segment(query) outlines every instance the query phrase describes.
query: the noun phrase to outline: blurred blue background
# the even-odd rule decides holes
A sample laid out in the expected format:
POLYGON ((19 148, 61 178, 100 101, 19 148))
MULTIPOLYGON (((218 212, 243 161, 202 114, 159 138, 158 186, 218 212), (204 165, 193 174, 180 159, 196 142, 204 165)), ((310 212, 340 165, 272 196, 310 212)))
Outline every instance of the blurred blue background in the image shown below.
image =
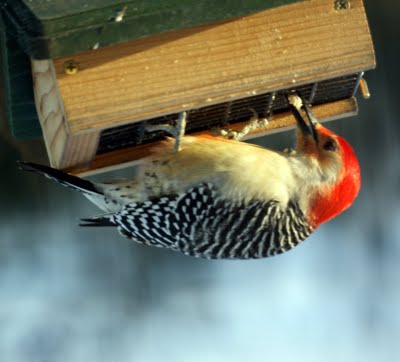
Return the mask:
MULTIPOLYGON (((0 199, 0 360, 10 362, 116 361, 120 362, 253 361, 400 361, 400 165, 400 128, 398 104, 400 79, 399 62, 400 4, 396 1, 379 1, 367 0, 366 5, 377 55, 378 68, 366 75, 372 95, 369 101, 359 99, 359 116, 330 123, 328 127, 346 137, 359 155, 363 178, 362 190, 353 207, 333 221, 323 225, 305 242, 290 252, 274 258, 254 261, 208 261, 182 256, 173 252, 136 245, 109 229, 80 229, 76 219, 99 212, 79 195, 35 175, 23 174, 16 170, 16 160, 44 156, 42 143, 15 143, 8 135, 2 119, 0 151, 1 180, 0 199)), ((259 143, 283 149, 294 141, 293 132, 263 139, 259 143)))

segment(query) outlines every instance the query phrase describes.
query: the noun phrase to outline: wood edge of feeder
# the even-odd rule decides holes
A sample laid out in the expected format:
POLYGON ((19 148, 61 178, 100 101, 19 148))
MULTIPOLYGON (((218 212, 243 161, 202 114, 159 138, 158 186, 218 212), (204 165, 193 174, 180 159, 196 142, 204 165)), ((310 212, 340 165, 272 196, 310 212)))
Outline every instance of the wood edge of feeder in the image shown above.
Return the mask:
POLYGON ((62 98, 59 91, 53 62, 51 59, 45 60, 35 60, 31 60, 34 95, 36 108, 41 126, 44 140, 51 166, 58 168, 65 168, 79 163, 91 161, 96 153, 100 136, 100 130, 94 130, 84 133, 71 133, 67 123, 62 98))

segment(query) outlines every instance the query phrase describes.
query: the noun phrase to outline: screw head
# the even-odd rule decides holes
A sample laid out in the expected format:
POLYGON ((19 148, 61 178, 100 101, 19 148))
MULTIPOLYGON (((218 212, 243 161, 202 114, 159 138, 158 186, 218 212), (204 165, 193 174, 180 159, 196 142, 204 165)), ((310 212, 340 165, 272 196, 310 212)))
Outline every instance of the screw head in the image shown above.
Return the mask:
POLYGON ((336 0, 334 4, 335 10, 341 11, 342 10, 349 10, 351 5, 349 0, 336 0))
POLYGON ((77 73, 78 73, 79 70, 78 63, 77 63, 73 60, 69 60, 65 62, 64 63, 64 70, 65 74, 69 75, 73 75, 77 73))

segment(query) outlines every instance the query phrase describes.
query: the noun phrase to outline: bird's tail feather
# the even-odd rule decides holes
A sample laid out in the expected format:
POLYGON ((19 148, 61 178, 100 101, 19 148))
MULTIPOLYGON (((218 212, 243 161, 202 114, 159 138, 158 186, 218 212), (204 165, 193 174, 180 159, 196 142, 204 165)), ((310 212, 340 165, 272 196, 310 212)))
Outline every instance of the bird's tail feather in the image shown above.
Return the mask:
POLYGON ((106 215, 100 215, 95 217, 87 218, 82 218, 80 219, 81 223, 80 222, 79 226, 86 227, 107 227, 111 226, 115 228, 116 224, 112 222, 110 218, 106 215))
POLYGON ((18 161, 19 168, 22 170, 39 174, 56 181, 62 185, 84 193, 96 194, 103 195, 100 191, 96 189, 95 185, 91 182, 69 174, 65 172, 55 169, 51 167, 37 164, 29 162, 18 161))

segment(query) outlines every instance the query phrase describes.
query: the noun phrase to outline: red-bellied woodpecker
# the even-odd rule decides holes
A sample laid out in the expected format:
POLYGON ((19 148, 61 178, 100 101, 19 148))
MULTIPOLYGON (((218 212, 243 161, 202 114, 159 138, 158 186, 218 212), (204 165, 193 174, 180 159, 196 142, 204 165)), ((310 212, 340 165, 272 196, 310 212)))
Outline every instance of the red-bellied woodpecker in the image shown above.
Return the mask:
POLYGON ((153 151, 151 156, 142 160, 138 177, 134 180, 105 183, 94 183, 45 166, 21 162, 22 169, 39 173, 79 191, 105 211, 103 215, 83 220, 85 226, 116 226, 121 234, 139 243, 176 250, 192 256, 220 259, 245 259, 266 257, 284 252, 299 244, 322 223, 338 215, 352 204, 360 189, 360 171, 357 159, 350 145, 343 139, 318 123, 309 106, 305 104, 304 109, 309 121, 309 127, 297 108, 290 106, 297 123, 297 139, 296 154, 280 152, 241 142, 216 138, 184 136, 181 140, 181 150, 173 152, 173 140, 169 139, 153 151))

